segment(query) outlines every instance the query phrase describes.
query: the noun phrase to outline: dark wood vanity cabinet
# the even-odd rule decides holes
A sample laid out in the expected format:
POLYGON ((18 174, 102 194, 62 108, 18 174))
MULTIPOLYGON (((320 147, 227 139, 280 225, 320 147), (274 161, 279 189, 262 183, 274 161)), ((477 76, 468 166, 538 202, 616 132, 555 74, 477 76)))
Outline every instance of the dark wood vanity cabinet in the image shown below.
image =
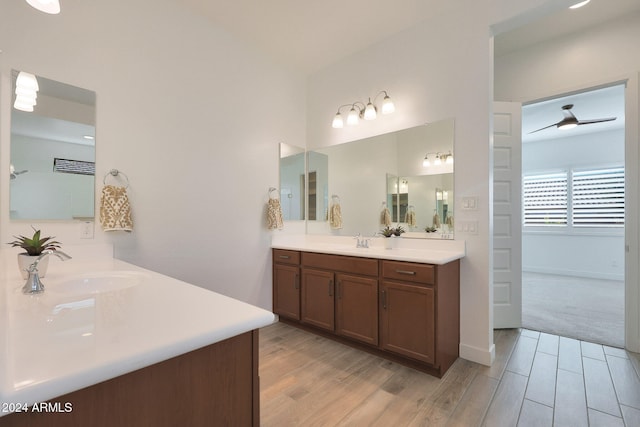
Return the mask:
POLYGON ((309 324, 364 343, 378 345, 378 297, 377 260, 363 258, 303 252, 301 258, 302 269, 301 302, 301 323, 309 324))
POLYGON ((292 324, 309 329, 365 350, 414 367, 441 377, 458 357, 459 337, 459 260, 442 265, 435 265, 307 252, 296 252, 299 256, 274 248, 274 311, 292 324), (297 289, 291 275, 299 270, 300 280, 297 289), (284 269, 294 266, 294 270, 284 269))
POLYGON ((300 261, 300 252, 275 249, 273 251, 273 312, 281 316, 295 320, 300 320, 300 269, 299 265, 300 261))

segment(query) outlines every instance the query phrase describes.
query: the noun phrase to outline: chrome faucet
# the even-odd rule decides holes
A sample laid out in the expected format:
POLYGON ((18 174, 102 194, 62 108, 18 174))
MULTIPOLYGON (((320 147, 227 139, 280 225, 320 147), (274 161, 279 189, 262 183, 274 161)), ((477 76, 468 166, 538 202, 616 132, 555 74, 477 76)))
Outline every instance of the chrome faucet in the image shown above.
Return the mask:
POLYGON ((370 239, 368 238, 361 238, 361 234, 359 233, 353 238, 357 239, 357 242, 356 247, 359 248, 369 248, 369 243, 370 239))
POLYGON ((40 280, 38 270, 38 263, 44 258, 49 255, 54 255, 63 261, 71 259, 72 257, 63 252, 58 250, 44 250, 41 254, 27 269, 28 277, 26 282, 21 291, 26 294, 36 294, 44 292, 44 286, 40 280))

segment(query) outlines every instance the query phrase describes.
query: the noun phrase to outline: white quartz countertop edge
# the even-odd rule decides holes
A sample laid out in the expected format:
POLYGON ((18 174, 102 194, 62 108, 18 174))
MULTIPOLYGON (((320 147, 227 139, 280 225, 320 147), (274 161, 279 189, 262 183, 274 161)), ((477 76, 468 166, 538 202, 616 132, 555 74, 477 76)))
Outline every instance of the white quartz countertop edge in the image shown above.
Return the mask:
MULTIPOLYGON (((72 349, 81 340, 73 336, 68 344, 62 339, 57 349, 34 346, 35 340, 22 340, 23 331, 15 331, 9 328, 23 321, 29 325, 34 319, 21 319, 24 314, 33 315, 33 311, 44 305, 41 300, 38 307, 29 300, 33 297, 20 294, 17 288, 24 281, 19 278, 0 277, 0 290, 3 294, 0 305, 0 339, 3 344, 0 350, 0 403, 30 405, 51 399, 151 365, 273 323, 276 317, 271 312, 190 284, 114 259, 106 262, 94 262, 84 266, 90 269, 145 272, 151 280, 147 287, 134 291, 133 303, 147 302, 152 308, 124 307, 131 313, 135 321, 136 309, 140 308, 141 325, 131 325, 131 337, 119 337, 130 328, 123 321, 116 332, 107 331, 105 338, 93 347, 82 344, 82 352, 65 354, 65 345, 72 349), (33 366, 33 375, 21 359, 32 352, 37 356, 38 366, 33 366), (155 324, 153 316, 157 316, 158 330, 144 334, 144 327, 155 324), (121 341, 122 347, 105 345, 114 340, 121 341), (163 312, 168 306, 172 311, 167 313, 163 312), (82 356, 94 354, 95 358, 82 356), (172 305, 171 300, 180 302, 172 305)), ((49 268, 50 272, 42 282, 51 284, 42 295, 55 294, 51 289, 67 275, 82 272, 82 266, 73 266, 72 261, 62 264, 51 259, 49 268)), ((103 325, 96 325, 94 333, 99 334, 114 321, 110 319, 103 325)), ((47 341, 46 326, 42 332, 36 332, 35 338, 47 341)), ((99 312, 96 302, 96 318, 111 314, 99 312)), ((14 267, 5 261, 1 261, 3 269, 14 267)), ((49 317, 52 305, 46 305, 46 310, 49 317)), ((0 416, 7 415, 7 411, 0 411, 0 416)), ((121 320, 118 312, 113 319, 121 320)), ((115 311, 123 309, 116 306, 115 311)))
POLYGON ((368 248, 359 248, 340 244, 322 243, 293 243, 280 242, 276 243, 272 243, 272 248, 279 249, 321 253, 381 259, 441 265, 463 258, 466 253, 462 250, 431 249, 427 248, 422 249, 410 248, 398 248, 386 249, 376 246, 368 248))

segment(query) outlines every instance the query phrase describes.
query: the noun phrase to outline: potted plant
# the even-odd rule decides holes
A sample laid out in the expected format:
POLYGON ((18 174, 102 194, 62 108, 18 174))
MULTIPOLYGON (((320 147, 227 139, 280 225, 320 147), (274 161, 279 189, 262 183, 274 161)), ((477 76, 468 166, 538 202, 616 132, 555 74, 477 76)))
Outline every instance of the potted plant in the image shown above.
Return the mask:
POLYGON ((393 228, 393 232, 396 237, 400 237, 403 232, 404 234, 405 230, 399 224, 394 230, 393 228))
MULTIPOLYGON (((406 231, 402 227, 398 225, 397 227, 393 228, 387 225, 384 229, 380 230, 380 234, 382 234, 385 238, 398 237, 406 231)), ((392 249, 393 243, 392 239, 385 239, 384 244, 385 249, 392 249)))
MULTIPOLYGON (((7 243, 13 247, 19 247, 25 250, 25 252, 18 254, 18 264, 23 278, 27 279, 28 276, 27 269, 44 250, 56 250, 60 248, 60 242, 53 240, 53 237, 41 237, 41 230, 36 230, 33 226, 34 233, 32 237, 20 236, 13 236, 17 240, 7 243)), ((44 257, 38 265, 39 276, 44 278, 48 264, 48 257, 44 257)))

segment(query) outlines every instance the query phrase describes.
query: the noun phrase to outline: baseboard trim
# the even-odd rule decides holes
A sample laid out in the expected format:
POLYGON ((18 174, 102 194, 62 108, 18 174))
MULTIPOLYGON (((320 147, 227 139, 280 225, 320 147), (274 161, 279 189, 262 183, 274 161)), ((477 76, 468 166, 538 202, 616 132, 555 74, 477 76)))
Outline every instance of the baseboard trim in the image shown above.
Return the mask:
POLYGON ((464 344, 461 343, 459 346, 459 357, 474 362, 487 366, 491 366, 495 358, 495 345, 491 344, 490 348, 486 349, 464 344))

